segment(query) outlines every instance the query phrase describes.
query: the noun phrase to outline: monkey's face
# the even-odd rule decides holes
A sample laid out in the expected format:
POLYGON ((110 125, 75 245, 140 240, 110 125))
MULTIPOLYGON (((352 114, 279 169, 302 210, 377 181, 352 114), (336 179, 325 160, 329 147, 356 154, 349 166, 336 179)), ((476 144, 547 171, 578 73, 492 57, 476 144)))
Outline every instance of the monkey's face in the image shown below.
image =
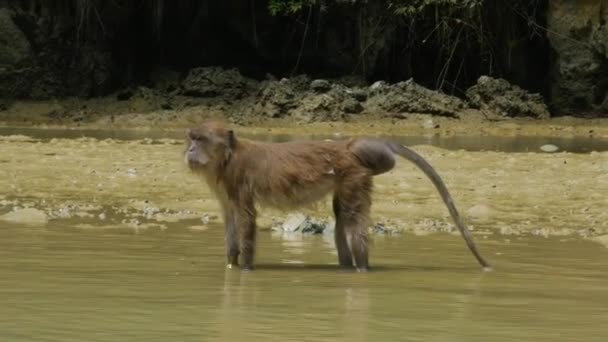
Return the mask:
POLYGON ((195 129, 188 129, 187 134, 188 147, 185 153, 185 162, 191 170, 204 170, 210 167, 223 165, 230 156, 234 145, 234 139, 232 131, 227 131, 203 126, 195 129))

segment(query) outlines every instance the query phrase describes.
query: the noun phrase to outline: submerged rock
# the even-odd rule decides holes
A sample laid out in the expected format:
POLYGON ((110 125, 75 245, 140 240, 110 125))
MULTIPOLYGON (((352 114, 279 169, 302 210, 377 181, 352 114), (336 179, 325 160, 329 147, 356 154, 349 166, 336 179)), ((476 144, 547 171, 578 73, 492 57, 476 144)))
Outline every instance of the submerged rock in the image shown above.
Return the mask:
POLYGON ((289 214, 286 219, 281 223, 275 224, 270 228, 274 231, 280 231, 288 233, 296 232, 300 232, 304 234, 322 234, 325 232, 333 231, 333 227, 328 223, 315 220, 301 213, 289 214))
MULTIPOLYGON (((335 221, 331 219, 322 220, 313 218, 301 213, 296 213, 294 214, 290 214, 281 222, 275 222, 271 227, 272 231, 288 233, 315 234, 333 234, 335 227, 335 221)), ((380 222, 368 228, 368 231, 373 234, 386 235, 396 235, 401 233, 400 229, 394 224, 387 222, 380 222)))
POLYGON ((397 228, 390 225, 386 223, 378 223, 371 227, 370 232, 375 234, 384 235, 395 235, 400 234, 400 232, 397 228))
POLYGON ((503 117, 531 117, 539 119, 548 119, 550 115, 546 105, 541 95, 528 92, 517 86, 511 84, 507 81, 503 79, 497 79, 486 76, 482 76, 478 79, 477 84, 468 89, 466 93, 469 102, 472 107, 484 111, 497 114, 503 117))
POLYGON ((284 231, 291 232, 299 230, 302 225, 306 222, 307 218, 305 215, 301 214, 293 214, 295 215, 290 215, 281 226, 282 230, 284 231))
POLYGON ((0 215, 0 220, 17 223, 32 225, 45 225, 48 221, 48 217, 43 211, 33 208, 24 208, 22 209, 15 209, 12 211, 1 216, 0 215))
POLYGON ((540 146, 540 148, 541 151, 549 153, 556 152, 559 150, 559 147, 555 145, 551 144, 547 144, 540 146))

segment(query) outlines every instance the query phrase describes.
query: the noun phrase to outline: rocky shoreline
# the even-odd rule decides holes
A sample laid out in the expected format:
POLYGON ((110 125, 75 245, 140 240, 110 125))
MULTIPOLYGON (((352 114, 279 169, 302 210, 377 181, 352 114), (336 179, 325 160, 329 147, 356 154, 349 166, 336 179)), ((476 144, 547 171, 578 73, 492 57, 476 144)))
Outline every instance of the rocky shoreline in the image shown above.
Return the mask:
MULTIPOLYGON (((467 97, 463 99, 422 87, 412 79, 392 84, 381 81, 368 85, 352 80, 341 80, 311 79, 304 75, 289 78, 275 79, 269 75, 266 80, 259 81, 242 76, 236 69, 223 69, 218 67, 194 68, 182 79, 171 73, 160 78, 148 88, 143 86, 124 89, 104 98, 54 100, 46 102, 49 108, 39 110, 37 121, 44 123, 73 124, 89 122, 107 116, 113 119, 125 114, 157 112, 181 112, 195 107, 202 112, 220 112, 234 122, 245 124, 257 121, 288 118, 300 122, 345 122, 362 117, 375 117, 395 119, 405 118, 409 114, 424 114, 453 118, 481 115, 491 120, 499 120, 509 118, 525 118, 545 119, 551 117, 541 95, 529 93, 505 80, 482 76, 475 85, 467 90, 467 97)), ((29 118, 35 122, 28 113, 18 113, 19 105, 5 99, 0 107, 0 117, 7 123, 29 118)))

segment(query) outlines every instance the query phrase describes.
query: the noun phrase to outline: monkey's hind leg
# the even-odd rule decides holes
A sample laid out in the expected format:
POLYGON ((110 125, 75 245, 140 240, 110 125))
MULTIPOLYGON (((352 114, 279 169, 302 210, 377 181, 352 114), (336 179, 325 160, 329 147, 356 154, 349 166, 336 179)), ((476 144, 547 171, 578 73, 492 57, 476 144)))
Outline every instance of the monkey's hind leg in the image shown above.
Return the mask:
POLYGON ((367 175, 362 175, 344 181, 338 194, 339 202, 339 217, 336 223, 336 234, 339 230, 338 220, 340 224, 341 229, 345 231, 350 241, 350 249, 358 272, 366 272, 369 268, 368 253, 368 245, 369 239, 368 232, 369 216, 371 204, 371 196, 370 196, 372 185, 371 176, 367 175))
POLYGON ((349 247, 345 227, 345 220, 342 214, 341 216, 340 202, 340 198, 336 195, 333 200, 333 209, 335 217, 336 222, 335 223, 334 235, 335 243, 338 255, 338 259, 340 267, 347 268, 353 268, 353 259, 352 254, 349 247))

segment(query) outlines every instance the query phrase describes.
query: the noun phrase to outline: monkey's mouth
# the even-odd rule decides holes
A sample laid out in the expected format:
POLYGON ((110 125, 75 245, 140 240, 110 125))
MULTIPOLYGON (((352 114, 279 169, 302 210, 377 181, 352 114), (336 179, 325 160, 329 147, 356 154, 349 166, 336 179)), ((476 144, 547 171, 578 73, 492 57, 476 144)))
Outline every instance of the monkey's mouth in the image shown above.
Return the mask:
POLYGON ((197 161, 190 158, 189 158, 188 154, 185 154, 184 159, 184 161, 187 167, 191 170, 196 170, 204 168, 204 165, 203 165, 197 161))
POLYGON ((187 161, 186 164, 189 168, 193 170, 198 169, 203 169, 204 167, 204 165, 199 163, 195 161, 187 161))

